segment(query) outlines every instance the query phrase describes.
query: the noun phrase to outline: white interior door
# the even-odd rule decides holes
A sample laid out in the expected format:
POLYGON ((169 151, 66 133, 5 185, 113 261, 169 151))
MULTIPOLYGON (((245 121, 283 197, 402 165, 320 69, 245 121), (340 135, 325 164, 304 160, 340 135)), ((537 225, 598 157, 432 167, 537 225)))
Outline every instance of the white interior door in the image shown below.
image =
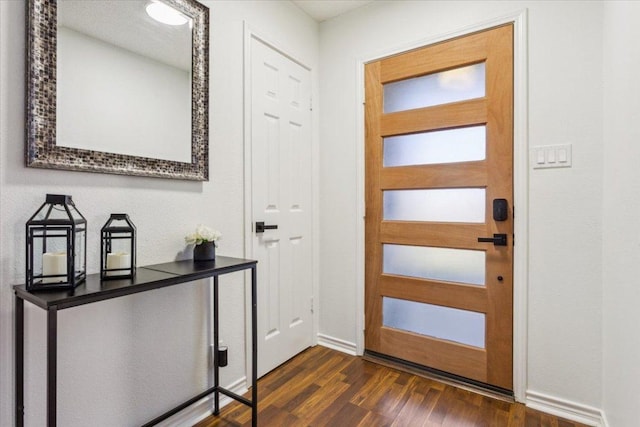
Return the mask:
POLYGON ((311 204, 312 198, 311 169, 311 114, 310 71, 252 36, 250 44, 251 154, 251 198, 253 222, 253 258, 258 260, 258 349, 259 353, 258 376, 263 375, 311 345, 313 332, 312 307, 312 219, 311 204), (258 222, 263 222, 268 228, 262 232, 255 227, 258 222))

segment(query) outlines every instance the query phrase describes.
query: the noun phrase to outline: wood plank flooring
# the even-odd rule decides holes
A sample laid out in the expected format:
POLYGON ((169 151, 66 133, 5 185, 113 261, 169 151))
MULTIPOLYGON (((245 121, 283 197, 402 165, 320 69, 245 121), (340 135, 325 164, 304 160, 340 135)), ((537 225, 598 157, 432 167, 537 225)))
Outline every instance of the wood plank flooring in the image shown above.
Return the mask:
MULTIPOLYGON (((305 351, 260 379, 258 384, 259 406, 259 427, 333 426, 338 427, 418 426, 431 427, 443 426, 458 427, 474 426, 495 427, 587 427, 581 424, 565 420, 527 408, 520 404, 505 402, 370 362, 358 357, 351 356, 320 346, 316 346, 305 351)), ((249 408, 239 403, 231 403, 222 409, 219 417, 209 417, 194 427, 238 427, 251 426, 251 413, 249 408)))

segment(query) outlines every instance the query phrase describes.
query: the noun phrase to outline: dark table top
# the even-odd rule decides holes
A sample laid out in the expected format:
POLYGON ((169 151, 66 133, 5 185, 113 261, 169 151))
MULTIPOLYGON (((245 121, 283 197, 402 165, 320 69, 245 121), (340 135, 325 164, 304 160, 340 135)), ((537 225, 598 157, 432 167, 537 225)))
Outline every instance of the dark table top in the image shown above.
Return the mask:
POLYGON ((17 296, 34 304, 44 309, 48 309, 54 306, 58 309, 63 309, 165 287, 200 279, 252 268, 256 265, 258 261, 231 257, 217 256, 215 261, 197 262, 191 260, 175 261, 136 268, 136 276, 132 279, 110 280, 101 281, 100 274, 87 275, 86 281, 71 290, 52 290, 26 291, 25 285, 15 285, 14 290, 17 296))

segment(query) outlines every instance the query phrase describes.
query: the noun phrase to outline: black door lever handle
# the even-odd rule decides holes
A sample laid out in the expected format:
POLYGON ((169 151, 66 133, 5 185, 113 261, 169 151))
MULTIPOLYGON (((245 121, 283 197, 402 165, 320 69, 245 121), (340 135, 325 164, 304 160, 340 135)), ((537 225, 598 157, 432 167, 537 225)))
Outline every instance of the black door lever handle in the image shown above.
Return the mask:
POLYGON ((258 233, 262 233, 266 230, 278 229, 278 225, 267 225, 262 221, 258 222, 256 222, 255 227, 255 232, 258 233))
POLYGON ((496 246, 507 246, 507 234, 494 234, 494 236, 492 237, 478 237, 478 242, 480 242, 493 243, 495 247, 496 246))

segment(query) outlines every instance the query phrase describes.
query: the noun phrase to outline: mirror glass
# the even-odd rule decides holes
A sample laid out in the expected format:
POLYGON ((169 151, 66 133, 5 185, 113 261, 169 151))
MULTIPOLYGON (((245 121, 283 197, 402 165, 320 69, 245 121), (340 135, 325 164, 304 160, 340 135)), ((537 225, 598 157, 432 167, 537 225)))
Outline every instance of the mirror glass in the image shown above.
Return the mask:
POLYGON ((67 147, 185 162, 189 162, 191 155, 191 35, 193 20, 185 16, 179 25, 171 25, 154 20, 145 10, 150 1, 131 1, 109 0, 102 1, 58 0, 57 42, 57 145, 67 147))
POLYGON ((195 0, 27 0, 28 23, 27 118, 26 166, 32 167, 208 181, 208 119, 209 9, 195 0), (153 15, 159 7, 175 14, 168 20, 153 15))

